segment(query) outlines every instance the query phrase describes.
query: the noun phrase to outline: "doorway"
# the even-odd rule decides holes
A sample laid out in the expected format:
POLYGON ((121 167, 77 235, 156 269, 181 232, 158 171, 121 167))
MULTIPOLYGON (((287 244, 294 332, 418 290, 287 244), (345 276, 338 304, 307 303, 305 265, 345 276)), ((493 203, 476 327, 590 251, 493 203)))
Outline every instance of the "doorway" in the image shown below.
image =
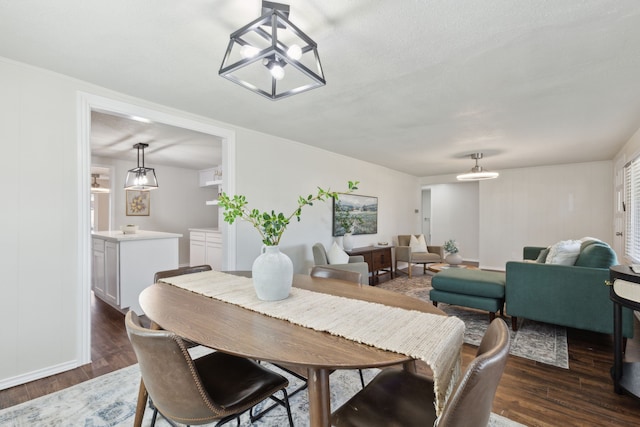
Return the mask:
POLYGON ((90 207, 90 221, 91 231, 109 231, 112 227, 112 194, 113 190, 111 187, 113 171, 111 167, 91 164, 91 184, 90 207))
POLYGON ((422 189, 422 232, 425 237, 427 244, 431 244, 431 189, 422 189))
MULTIPOLYGON (((145 118, 152 121, 208 134, 219 138, 222 142, 222 166, 226 173, 223 190, 231 194, 235 194, 235 131, 212 124, 210 120, 203 117, 199 119, 187 118, 187 112, 181 115, 167 108, 153 109, 130 103, 123 102, 91 94, 80 92, 78 96, 78 141, 79 163, 78 190, 80 211, 78 218, 78 260, 79 288, 77 292, 80 301, 77 316, 77 333, 79 337, 78 358, 81 365, 91 361, 91 245, 91 201, 90 180, 86 178, 91 176, 91 116, 93 111, 133 118, 145 118)), ((220 227, 223 235, 223 268, 229 270, 235 269, 236 259, 236 238, 235 227, 222 223, 220 227)))

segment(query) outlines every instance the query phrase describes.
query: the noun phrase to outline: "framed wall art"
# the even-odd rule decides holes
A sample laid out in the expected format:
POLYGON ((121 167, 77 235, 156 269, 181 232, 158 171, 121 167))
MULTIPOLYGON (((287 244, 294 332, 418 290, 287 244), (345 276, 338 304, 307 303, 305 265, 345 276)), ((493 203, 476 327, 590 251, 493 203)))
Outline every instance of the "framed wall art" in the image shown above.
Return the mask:
POLYGON ((333 199, 333 236, 342 236, 351 228, 352 235, 365 234, 377 234, 378 199, 377 197, 348 194, 339 194, 339 199, 333 199))
POLYGON ((126 190, 126 216, 150 216, 150 191, 126 190))

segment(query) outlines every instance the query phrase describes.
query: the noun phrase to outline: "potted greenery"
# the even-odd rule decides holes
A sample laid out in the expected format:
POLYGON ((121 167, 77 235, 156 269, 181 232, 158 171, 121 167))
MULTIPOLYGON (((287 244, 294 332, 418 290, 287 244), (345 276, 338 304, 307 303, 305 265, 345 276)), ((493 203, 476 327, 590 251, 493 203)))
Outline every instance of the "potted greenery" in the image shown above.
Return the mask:
MULTIPOLYGON (((268 211, 262 211, 247 208, 248 203, 245 196, 239 195, 230 196, 223 192, 218 198, 218 205, 224 209, 223 217, 225 222, 232 224, 239 218, 250 223, 259 233, 264 244, 262 253, 254 262, 252 268, 252 276, 257 295, 259 299, 270 301, 284 299, 289 295, 293 276, 293 266, 290 258, 279 251, 279 244, 282 236, 290 222, 294 217, 300 222, 302 209, 306 206, 312 206, 315 201, 324 201, 331 197, 338 199, 338 193, 318 187, 316 195, 311 194, 306 197, 299 196, 297 208, 288 216, 281 212, 277 214, 274 210, 268 211)), ((358 181, 349 181, 347 194, 357 190, 358 181)))
POLYGON ((350 209, 344 206, 337 199, 335 202, 335 222, 344 230, 343 241, 343 247, 345 250, 349 250, 353 249, 352 234, 356 225, 360 225, 364 222, 360 216, 352 215, 350 209))
POLYGON ((458 265, 462 263, 462 258, 459 252, 456 241, 451 238, 444 243, 443 248, 448 254, 445 258, 446 262, 451 265, 458 265))

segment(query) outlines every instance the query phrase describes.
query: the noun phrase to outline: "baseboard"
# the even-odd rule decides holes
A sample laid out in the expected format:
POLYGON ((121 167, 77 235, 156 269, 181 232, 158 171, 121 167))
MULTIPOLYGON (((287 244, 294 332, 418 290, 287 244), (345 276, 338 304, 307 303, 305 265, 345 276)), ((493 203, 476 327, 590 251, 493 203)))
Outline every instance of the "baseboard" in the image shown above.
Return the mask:
POLYGON ((71 370, 81 366, 76 360, 67 362, 23 374, 2 380, 0 380, 0 390, 6 389, 50 376, 71 370))

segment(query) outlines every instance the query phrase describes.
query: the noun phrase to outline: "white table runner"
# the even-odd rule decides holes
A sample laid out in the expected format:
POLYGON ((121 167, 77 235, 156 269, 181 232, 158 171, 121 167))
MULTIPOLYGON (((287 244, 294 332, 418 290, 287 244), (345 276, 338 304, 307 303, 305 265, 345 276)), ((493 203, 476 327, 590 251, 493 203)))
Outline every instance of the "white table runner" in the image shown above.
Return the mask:
POLYGON ((293 287, 287 299, 279 301, 261 301, 256 296, 251 279, 214 270, 162 279, 160 281, 203 295, 236 305, 272 317, 289 321, 298 325, 339 336, 385 350, 396 352, 424 361, 433 370, 437 414, 441 411, 460 374, 464 324, 459 318, 426 313, 364 301, 310 291, 293 287))

